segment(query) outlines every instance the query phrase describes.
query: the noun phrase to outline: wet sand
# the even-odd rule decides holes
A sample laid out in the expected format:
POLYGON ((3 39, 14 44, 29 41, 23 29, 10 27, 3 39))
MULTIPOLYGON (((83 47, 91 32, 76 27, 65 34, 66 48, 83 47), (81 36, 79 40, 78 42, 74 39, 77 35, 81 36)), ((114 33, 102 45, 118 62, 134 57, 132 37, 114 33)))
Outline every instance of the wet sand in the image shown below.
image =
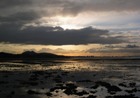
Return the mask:
POLYGON ((94 61, 87 61, 89 60, 83 61, 73 61, 67 60, 69 61, 57 62, 49 62, 33 64, 21 63, 1 62, 0 65, 0 94, 1 98, 140 98, 140 61, 128 63, 128 61, 94 61))

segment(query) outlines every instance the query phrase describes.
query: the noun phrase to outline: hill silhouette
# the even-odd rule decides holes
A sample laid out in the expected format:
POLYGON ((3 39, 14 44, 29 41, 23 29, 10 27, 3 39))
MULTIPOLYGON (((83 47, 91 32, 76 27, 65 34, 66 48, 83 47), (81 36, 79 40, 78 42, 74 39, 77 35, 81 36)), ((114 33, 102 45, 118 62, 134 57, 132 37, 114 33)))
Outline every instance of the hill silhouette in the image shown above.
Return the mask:
POLYGON ((37 53, 33 51, 26 51, 21 54, 13 54, 2 52, 0 52, 0 59, 39 59, 52 58, 65 58, 65 56, 53 54, 51 53, 37 53))

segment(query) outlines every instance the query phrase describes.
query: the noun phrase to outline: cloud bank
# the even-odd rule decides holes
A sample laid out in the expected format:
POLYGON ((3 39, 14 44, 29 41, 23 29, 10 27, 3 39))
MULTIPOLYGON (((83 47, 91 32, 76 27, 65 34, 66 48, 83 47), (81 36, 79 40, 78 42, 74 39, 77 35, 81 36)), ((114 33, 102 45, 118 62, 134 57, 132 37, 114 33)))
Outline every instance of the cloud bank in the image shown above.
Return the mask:
POLYGON ((2 9, 6 9, 15 8, 15 6, 18 10, 22 10, 17 8, 20 7, 24 7, 24 10, 29 9, 33 9, 39 11, 43 10, 42 11, 46 9, 46 10, 48 13, 51 8, 51 12, 59 13, 58 12, 65 14, 71 13, 72 14, 76 14, 85 11, 85 12, 88 11, 136 11, 140 10, 140 5, 139 7, 140 1, 138 0, 106 0, 38 0, 12 0, 12 2, 9 2, 9 0, 1 0, 0 2, 0 6, 2 9))
POLYGON ((115 44, 124 42, 124 40, 120 39, 117 37, 113 37, 109 36, 109 31, 107 30, 93 29, 95 28, 89 27, 85 28, 76 30, 73 29, 69 30, 64 30, 63 28, 59 27, 36 27, 30 26, 26 28, 21 30, 20 26, 19 24, 15 25, 8 24, 0 26, 0 42, 18 43, 25 44, 38 44, 55 45, 71 45, 88 44, 92 43, 105 44, 115 44))

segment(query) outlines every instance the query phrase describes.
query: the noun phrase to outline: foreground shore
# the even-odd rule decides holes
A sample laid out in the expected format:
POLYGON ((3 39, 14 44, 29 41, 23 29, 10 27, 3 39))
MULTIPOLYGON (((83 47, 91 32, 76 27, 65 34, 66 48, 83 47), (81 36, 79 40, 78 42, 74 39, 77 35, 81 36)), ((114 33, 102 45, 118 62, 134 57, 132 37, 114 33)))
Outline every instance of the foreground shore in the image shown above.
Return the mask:
POLYGON ((55 61, 46 63, 34 64, 16 63, 6 62, 1 62, 0 65, 0 96, 3 98, 139 98, 140 96, 140 73, 139 75, 140 67, 140 61, 134 62, 131 61, 131 64, 128 63, 124 61, 116 61, 118 62, 110 61, 72 61, 58 62, 55 61))

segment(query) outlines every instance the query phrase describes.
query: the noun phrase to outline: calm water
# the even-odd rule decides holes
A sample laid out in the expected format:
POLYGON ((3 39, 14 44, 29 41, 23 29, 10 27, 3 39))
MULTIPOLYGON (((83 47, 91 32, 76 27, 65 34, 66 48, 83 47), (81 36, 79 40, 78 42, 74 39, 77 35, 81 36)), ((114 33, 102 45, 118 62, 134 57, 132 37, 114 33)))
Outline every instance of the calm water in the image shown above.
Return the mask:
POLYGON ((102 74, 106 77, 103 78, 105 78, 109 77, 111 80, 111 76, 112 78, 121 79, 127 79, 140 81, 140 61, 138 60, 104 60, 51 60, 47 61, 35 61, 33 65, 31 62, 27 62, 25 63, 17 61, 7 62, 0 62, 0 71, 29 71, 52 70, 59 70, 71 72, 94 72, 98 73, 98 75, 102 74))
MULTIPOLYGON (((47 91, 54 86, 59 83, 65 83, 69 82, 76 83, 77 86, 78 84, 78 90, 86 90, 89 94, 87 95, 90 95, 91 87, 95 82, 99 81, 103 81, 116 86, 121 87, 122 91, 115 94, 116 95, 129 95, 129 93, 124 91, 129 90, 136 88, 138 90, 132 93, 137 97, 140 97, 140 61, 138 60, 49 60, 47 61, 36 61, 23 63, 22 61, 2 62, 0 62, 0 81, 2 86, 0 88, 0 95, 5 95, 6 97, 7 92, 9 95, 11 90, 11 93, 14 89, 14 87, 17 87, 23 90, 24 88, 24 91, 19 92, 19 89, 15 89, 15 92, 18 92, 17 96, 15 93, 15 97, 19 97, 21 95, 27 96, 25 92, 30 89, 34 89, 40 92, 40 91, 43 92, 47 91), (33 73, 38 71, 40 72, 40 71, 44 72, 44 73, 39 75, 37 80, 39 84, 35 86, 31 86, 22 85, 21 82, 25 81, 29 81, 30 78, 33 73), (51 72, 51 74, 47 77, 50 77, 46 79, 44 78, 46 74, 44 74, 45 72, 51 72), (129 84, 131 83, 135 83, 135 87, 130 87, 129 84), (61 81, 53 81, 55 80, 58 75, 61 81), (118 85, 123 84, 127 87, 120 86, 118 85), (3 84, 5 83, 3 82, 9 82, 7 83, 3 84), (40 89, 43 88, 43 90, 40 89)), ((106 96, 113 96, 107 93, 107 89, 102 86, 101 86, 96 89, 96 93, 92 95, 94 95, 98 96, 95 98, 103 98, 106 96)), ((60 97, 77 98, 79 96, 71 95, 68 96, 62 92, 64 91, 62 90, 58 91, 56 95, 53 93, 55 96, 60 97)), ((41 96, 40 98, 48 98, 43 95, 37 95, 38 97, 41 96)))

